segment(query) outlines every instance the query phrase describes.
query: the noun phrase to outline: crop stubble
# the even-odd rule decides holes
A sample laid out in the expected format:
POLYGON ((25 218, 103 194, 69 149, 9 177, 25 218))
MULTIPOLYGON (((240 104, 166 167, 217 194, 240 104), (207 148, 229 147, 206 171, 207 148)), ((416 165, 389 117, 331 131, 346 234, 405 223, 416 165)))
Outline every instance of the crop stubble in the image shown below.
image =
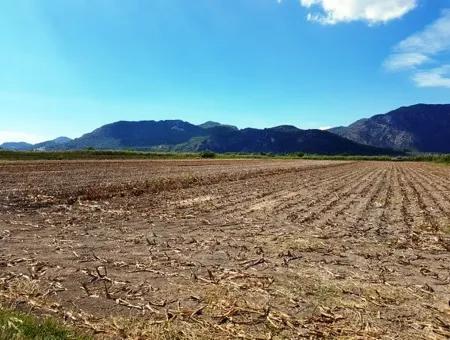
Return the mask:
POLYGON ((445 338, 450 336, 450 168, 431 164, 375 162, 205 160, 201 161, 126 161, 8 162, 0 164, 0 295, 2 304, 56 315, 102 338, 115 337, 145 338, 177 335, 186 338, 253 338, 346 337, 377 338, 445 338))

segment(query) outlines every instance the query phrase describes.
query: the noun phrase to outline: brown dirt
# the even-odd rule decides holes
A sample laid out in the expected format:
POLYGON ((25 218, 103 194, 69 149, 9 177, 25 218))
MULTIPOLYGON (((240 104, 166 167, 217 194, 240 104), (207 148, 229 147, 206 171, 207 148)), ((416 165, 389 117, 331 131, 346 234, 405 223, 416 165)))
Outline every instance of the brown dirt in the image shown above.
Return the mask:
POLYGON ((292 339, 303 338, 357 338, 446 339, 450 334, 450 167, 415 163, 306 161, 238 161, 201 160, 183 161, 0 162, 0 300, 2 304, 57 316, 101 338, 205 338, 292 339))

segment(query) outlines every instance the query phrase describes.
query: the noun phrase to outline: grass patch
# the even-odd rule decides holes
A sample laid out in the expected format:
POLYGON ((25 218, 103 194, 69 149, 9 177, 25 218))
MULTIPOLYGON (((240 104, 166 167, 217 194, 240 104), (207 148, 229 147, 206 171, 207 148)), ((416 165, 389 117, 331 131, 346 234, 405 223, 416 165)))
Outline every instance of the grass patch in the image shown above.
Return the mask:
POLYGON ((184 153, 166 152, 168 153, 152 152, 126 151, 107 151, 93 150, 71 151, 57 151, 53 152, 35 151, 12 151, 0 150, 0 159, 3 160, 91 160, 99 160, 144 159, 184 159, 201 158, 199 153, 184 153))
POLYGON ((75 332, 60 324, 56 321, 49 318, 39 319, 24 313, 8 310, 0 306, 0 339, 29 340, 85 340, 90 339, 85 336, 77 335, 75 332))
POLYGON ((222 338, 220 333, 216 333, 214 329, 202 327, 198 324, 187 321, 180 320, 176 320, 155 324, 145 320, 126 318, 113 319, 111 327, 117 336, 116 338, 127 339, 138 339, 161 340, 192 340, 203 339, 201 340, 218 339, 222 338))

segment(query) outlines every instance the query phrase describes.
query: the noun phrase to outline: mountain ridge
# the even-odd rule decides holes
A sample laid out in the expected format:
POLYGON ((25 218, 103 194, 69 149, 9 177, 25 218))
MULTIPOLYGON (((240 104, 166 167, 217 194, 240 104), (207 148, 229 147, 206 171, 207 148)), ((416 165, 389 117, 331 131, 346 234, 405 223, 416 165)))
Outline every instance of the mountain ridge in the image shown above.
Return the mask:
POLYGON ((148 121, 120 121, 104 125, 90 132, 72 140, 60 139, 34 145, 30 149, 47 151, 56 150, 77 150, 89 148, 100 149, 113 149, 122 150, 127 149, 157 151, 188 151, 193 152, 212 151, 216 152, 279 153, 286 153, 301 152, 323 154, 348 154, 375 155, 396 154, 391 150, 383 149, 359 144, 326 131, 318 130, 303 130, 291 125, 284 125, 263 129, 248 128, 240 129, 234 126, 212 122, 196 125, 180 120, 166 120, 158 121, 150 120, 148 121))
POLYGON ((384 114, 379 114, 371 117, 358 120, 346 127, 338 127, 327 130, 343 137, 362 144, 385 148, 390 148, 398 150, 406 150, 416 152, 443 153, 450 153, 450 104, 424 104, 423 103, 410 106, 403 106, 384 114))
POLYGON ((322 154, 348 154, 377 155, 394 154, 393 150, 381 149, 359 144, 326 131, 318 130, 303 130, 291 125, 284 125, 263 129, 248 128, 240 129, 234 126, 212 122, 196 125, 180 120, 167 120, 157 121, 152 120, 148 121, 120 121, 104 125, 90 132, 72 140, 61 138, 33 145, 27 144, 26 150, 54 151, 61 150, 77 150, 89 148, 115 150, 131 149, 136 150, 163 151, 188 151, 192 152, 211 151, 217 152, 280 153, 302 152, 322 154))

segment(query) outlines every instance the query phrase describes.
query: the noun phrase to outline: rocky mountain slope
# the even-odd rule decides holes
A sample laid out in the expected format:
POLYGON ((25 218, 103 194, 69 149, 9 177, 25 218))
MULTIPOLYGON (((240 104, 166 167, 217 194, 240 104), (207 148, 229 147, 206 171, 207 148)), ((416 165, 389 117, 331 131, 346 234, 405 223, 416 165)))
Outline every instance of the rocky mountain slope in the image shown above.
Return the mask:
POLYGON ((440 105, 436 105, 419 104, 414 106, 403 107, 385 114, 377 115, 367 119, 362 119, 354 123, 347 127, 339 127, 331 129, 329 131, 359 143, 378 147, 424 152, 450 153, 450 104, 440 105))

